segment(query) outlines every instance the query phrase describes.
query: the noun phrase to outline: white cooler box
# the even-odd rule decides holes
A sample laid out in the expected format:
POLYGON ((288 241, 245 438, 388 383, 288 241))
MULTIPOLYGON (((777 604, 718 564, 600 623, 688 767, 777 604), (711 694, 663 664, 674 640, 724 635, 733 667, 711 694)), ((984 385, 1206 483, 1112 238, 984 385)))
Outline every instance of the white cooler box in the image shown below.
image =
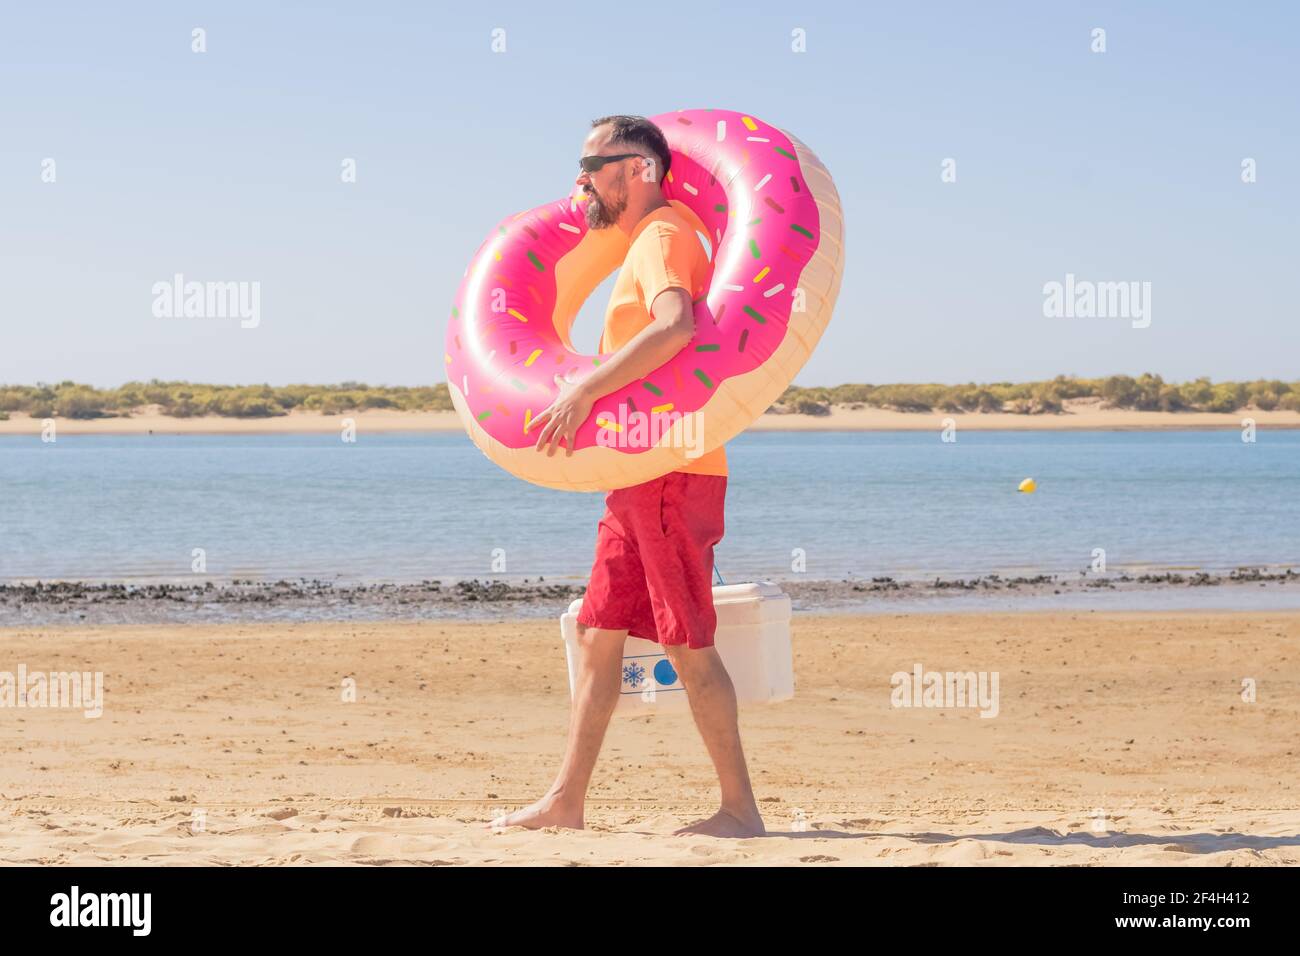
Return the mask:
MULTIPOLYGON (((774 582, 760 582, 713 587, 713 597, 717 614, 716 649, 734 685, 738 703, 769 703, 792 699, 794 692, 791 635, 791 601, 774 582)), ((620 697, 614 714, 644 714, 664 709, 689 711, 687 694, 673 666, 658 643, 629 635, 624 646, 620 697)), ((574 600, 561 618, 561 631, 566 647, 571 700, 578 666, 577 617, 583 600, 574 600)))

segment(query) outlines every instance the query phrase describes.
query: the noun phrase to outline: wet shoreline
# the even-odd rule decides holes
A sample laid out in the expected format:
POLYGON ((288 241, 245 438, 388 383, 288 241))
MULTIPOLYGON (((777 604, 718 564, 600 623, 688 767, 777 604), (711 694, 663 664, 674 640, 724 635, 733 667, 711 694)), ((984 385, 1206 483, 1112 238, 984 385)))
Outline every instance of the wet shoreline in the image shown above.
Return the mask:
MULTIPOLYGON (((585 584, 539 578, 513 582, 475 579, 405 583, 346 584, 310 579, 267 581, 242 580, 196 583, 116 583, 48 582, 0 584, 0 627, 65 625, 160 624, 295 621, 556 618, 585 593, 585 584)), ((1226 573, 1180 572, 1012 576, 989 574, 968 578, 901 580, 890 577, 833 580, 773 579, 791 598, 795 612, 888 612, 1089 607, 1138 610, 1206 606, 1205 592, 1216 592, 1209 603, 1227 606, 1300 606, 1300 572, 1239 568, 1226 573)))

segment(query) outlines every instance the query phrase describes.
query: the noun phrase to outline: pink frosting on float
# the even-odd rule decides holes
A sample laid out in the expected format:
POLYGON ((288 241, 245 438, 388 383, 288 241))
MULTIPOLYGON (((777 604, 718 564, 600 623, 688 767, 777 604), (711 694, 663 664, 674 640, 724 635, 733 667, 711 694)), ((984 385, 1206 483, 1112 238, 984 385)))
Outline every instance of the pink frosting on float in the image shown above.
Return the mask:
MULTIPOLYGON (((650 118, 663 130, 673 155, 663 195, 687 206, 704 225, 713 254, 708 291, 695 305, 696 335, 679 354, 646 377, 600 399, 575 436, 575 452, 598 444, 601 414, 662 411, 685 414, 701 410, 724 380, 753 371, 771 358, 785 335, 800 275, 817 250, 821 237, 818 207, 805 182, 794 144, 785 133, 747 114, 715 109, 677 111, 650 118)), ((549 405, 556 395, 555 374, 579 381, 607 356, 586 356, 569 348, 553 320, 559 296, 556 266, 576 249, 588 231, 582 204, 569 197, 502 220, 475 252, 457 293, 446 334, 446 380, 460 390, 472 417, 490 436, 511 449, 535 445, 538 431, 524 432, 525 421, 549 405)), ((633 455, 651 446, 621 441, 615 448, 633 455)))

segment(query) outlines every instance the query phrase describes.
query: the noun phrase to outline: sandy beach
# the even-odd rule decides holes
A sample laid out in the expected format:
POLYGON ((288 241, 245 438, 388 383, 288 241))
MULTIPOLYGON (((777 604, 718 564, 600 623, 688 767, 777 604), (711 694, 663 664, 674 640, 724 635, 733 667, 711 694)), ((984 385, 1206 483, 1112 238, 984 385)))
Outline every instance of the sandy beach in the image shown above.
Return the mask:
POLYGON ((1014 865, 1275 865, 1300 863, 1296 725, 1300 714, 1300 613, 1064 613, 795 615, 795 700, 742 709, 740 726, 769 837, 739 841, 670 836, 674 828, 715 810, 714 776, 689 714, 614 719, 597 766, 584 831, 487 828, 495 814, 530 803, 549 786, 562 751, 569 713, 564 657, 555 620, 6 628, 0 671, 103 671, 103 714, 94 719, 74 709, 0 708, 0 734, 8 757, 0 771, 0 861, 9 864, 315 864, 1014 865), (925 669, 999 672, 1000 706, 991 720, 972 708, 892 708, 889 677, 920 663, 925 669), (356 702, 342 702, 341 686, 355 678, 356 702), (1257 700, 1243 701, 1244 678, 1256 680, 1257 700))
MULTIPOLYGON (((1251 417, 1259 428, 1300 428, 1300 412, 1247 410, 1231 413, 1169 413, 1097 408, 1095 404, 1083 403, 1067 407, 1061 414, 903 412, 874 408, 832 407, 828 416, 767 413, 755 422, 747 431, 870 431, 941 430, 950 417, 959 429, 1000 430, 1042 430, 1065 429, 1106 430, 1241 428, 1243 418, 1251 417)), ((153 413, 90 420, 55 419, 58 434, 249 434, 338 433, 350 419, 359 433, 380 432, 463 431, 456 412, 409 412, 373 410, 335 415, 296 411, 277 418, 234 418, 214 416, 178 418, 153 413)), ((43 421, 13 412, 8 420, 0 420, 0 435, 40 435, 43 421)))

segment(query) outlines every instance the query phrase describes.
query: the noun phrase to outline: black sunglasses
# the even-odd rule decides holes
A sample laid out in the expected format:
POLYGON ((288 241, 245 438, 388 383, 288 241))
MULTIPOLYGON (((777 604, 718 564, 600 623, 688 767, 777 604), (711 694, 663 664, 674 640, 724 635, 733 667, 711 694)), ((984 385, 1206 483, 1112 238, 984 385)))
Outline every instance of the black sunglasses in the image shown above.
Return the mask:
POLYGON ((629 153, 610 156, 593 155, 582 157, 579 161, 580 167, 584 172, 591 173, 598 171, 606 165, 610 163, 628 158, 638 157, 645 158, 642 154, 629 153))

